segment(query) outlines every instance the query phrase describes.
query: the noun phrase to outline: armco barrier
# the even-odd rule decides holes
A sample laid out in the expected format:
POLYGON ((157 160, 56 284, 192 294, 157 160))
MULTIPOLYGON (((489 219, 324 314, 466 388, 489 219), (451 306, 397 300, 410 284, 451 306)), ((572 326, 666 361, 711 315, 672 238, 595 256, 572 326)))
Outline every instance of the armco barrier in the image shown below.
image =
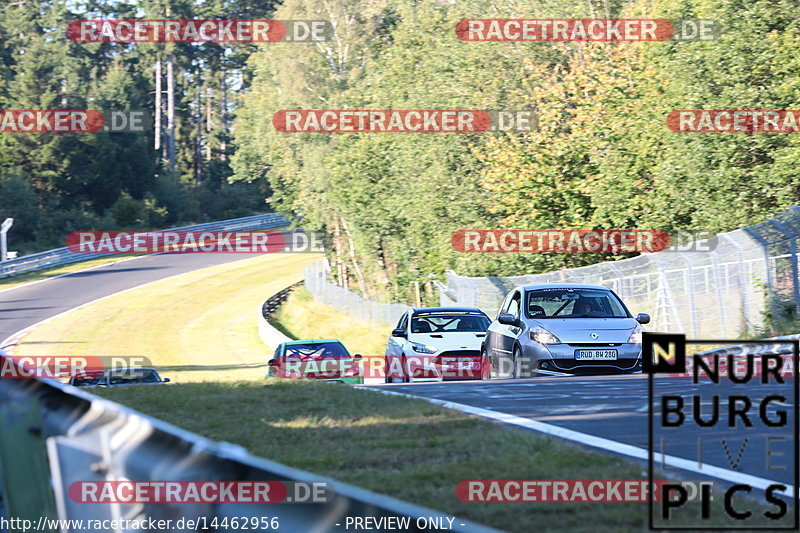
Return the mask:
MULTIPOLYGON (((447 517, 441 513, 248 454, 244 448, 225 442, 215 442, 54 380, 0 379, 0 480, 6 505, 5 518, 27 519, 41 526, 40 519, 156 519, 205 518, 210 525, 212 518, 278 517, 280 531, 305 532, 345 531, 346 517, 412 517, 407 531, 424 531, 413 517, 430 517, 447 522, 447 517), (328 503, 217 504, 93 504, 73 502, 66 492, 74 481, 115 481, 124 479, 142 481, 175 481, 179 480, 234 481, 327 482, 335 493, 328 503)), ((480 533, 494 530, 456 517, 451 530, 480 533)), ((45 525, 37 531, 56 531, 45 525)), ((60 531, 70 533, 75 528, 65 527, 60 531)), ((0 362, 5 363, 6 355, 0 352, 0 362)))
POLYGON ((262 304, 259 310, 258 317, 258 328, 259 336, 264 344, 271 349, 276 349, 279 344, 295 340, 280 332, 268 322, 269 316, 272 313, 279 307, 281 303, 285 302, 292 290, 303 282, 299 282, 282 290, 266 299, 262 304))
MULTIPOLYGON (((73 252, 65 247, 29 255, 0 263, 0 279, 9 276, 91 259, 110 254, 82 254, 73 252)), ((290 222, 282 214, 268 213, 253 216, 169 229, 173 231, 200 231, 204 230, 215 231, 246 231, 288 226, 290 222)))
MULTIPOLYGON (((697 353, 696 355, 711 356, 711 355, 724 357, 729 355, 737 357, 751 355, 757 356, 772 355, 790 355, 794 353, 794 343, 800 341, 800 334, 793 334, 768 338, 762 340, 775 341, 787 341, 784 343, 768 343, 744 341, 740 344, 722 346, 697 353)), ((687 344, 692 344, 691 340, 687 340, 687 344)))

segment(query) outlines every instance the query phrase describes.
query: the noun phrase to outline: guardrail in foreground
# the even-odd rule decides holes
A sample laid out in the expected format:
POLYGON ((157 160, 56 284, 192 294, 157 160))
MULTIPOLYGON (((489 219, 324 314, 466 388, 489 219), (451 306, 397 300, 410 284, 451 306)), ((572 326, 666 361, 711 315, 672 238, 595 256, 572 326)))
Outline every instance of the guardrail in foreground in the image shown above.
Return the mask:
MULTIPOLYGON (((112 254, 89 254, 75 253, 64 247, 28 255, 15 259, 0 263, 0 279, 9 276, 91 259, 112 254)), ((174 228, 168 228, 173 231, 198 231, 207 230, 212 231, 216 230, 225 231, 246 231, 279 227, 289 225, 290 221, 280 214, 271 213, 252 216, 174 228)))
MULTIPOLYGON (((0 476, 6 507, 6 518, 27 519, 38 525, 40 518, 98 520, 197 519, 204 516, 207 520, 240 517, 278 517, 281 530, 317 532, 344 530, 346 517, 412 517, 408 531, 422 531, 413 518, 422 516, 447 521, 444 514, 248 454, 244 448, 229 443, 212 441, 159 420, 54 380, 24 379, 0 379, 0 476), (122 479, 145 481, 200 480, 207 481, 240 481, 327 482, 335 493, 327 503, 217 504, 99 504, 75 503, 68 495, 68 489, 74 481, 113 481, 122 479)), ((490 532, 495 530, 457 518, 453 521, 452 531, 490 532)), ((0 350, 0 364, 12 361, 0 350)), ((45 526, 38 531, 54 530, 45 526)))

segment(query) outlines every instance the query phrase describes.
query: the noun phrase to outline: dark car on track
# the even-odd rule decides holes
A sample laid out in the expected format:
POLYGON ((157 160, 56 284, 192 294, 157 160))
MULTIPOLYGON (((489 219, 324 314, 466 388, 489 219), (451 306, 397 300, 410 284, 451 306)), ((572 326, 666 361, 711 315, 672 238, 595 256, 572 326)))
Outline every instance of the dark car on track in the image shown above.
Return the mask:
POLYGON ((162 378, 154 368, 132 368, 116 370, 87 370, 78 374, 71 376, 68 384, 78 387, 105 387, 135 385, 151 385, 164 384, 170 382, 170 378, 162 378))
POLYGON ((359 353, 352 356, 341 341, 333 339, 310 339, 282 343, 277 348, 272 359, 268 363, 268 371, 266 377, 273 378, 304 379, 312 379, 351 384, 363 384, 363 375, 359 363, 363 359, 359 353))

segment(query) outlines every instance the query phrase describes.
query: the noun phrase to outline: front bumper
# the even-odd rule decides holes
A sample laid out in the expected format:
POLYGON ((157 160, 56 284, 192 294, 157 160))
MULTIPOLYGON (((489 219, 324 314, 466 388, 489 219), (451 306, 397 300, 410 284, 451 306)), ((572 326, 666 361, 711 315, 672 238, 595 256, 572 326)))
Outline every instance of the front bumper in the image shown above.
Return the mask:
POLYGON ((359 385, 364 384, 364 379, 363 375, 353 376, 329 377, 300 376, 298 375, 281 375, 270 369, 265 376, 265 378, 270 379, 306 380, 326 382, 337 382, 346 384, 359 385))
POLYGON ((631 372, 641 370, 641 357, 642 345, 626 343, 606 344, 595 344, 583 343, 579 345, 566 343, 555 345, 544 345, 536 343, 531 343, 523 346, 523 355, 534 371, 539 369, 569 373, 583 373, 609 371, 631 372), (617 359, 611 360, 599 359, 585 360, 576 358, 576 351, 587 349, 613 349, 617 351, 617 359))
MULTIPOLYGON (((482 379, 484 373, 488 370, 488 366, 478 350, 458 350, 456 351, 446 351, 435 354, 424 354, 406 355, 404 359, 405 367, 402 371, 403 375, 408 377, 409 382, 430 382, 456 380, 475 380, 482 379)), ((390 369, 393 377, 399 377, 401 372, 399 368, 390 369)))

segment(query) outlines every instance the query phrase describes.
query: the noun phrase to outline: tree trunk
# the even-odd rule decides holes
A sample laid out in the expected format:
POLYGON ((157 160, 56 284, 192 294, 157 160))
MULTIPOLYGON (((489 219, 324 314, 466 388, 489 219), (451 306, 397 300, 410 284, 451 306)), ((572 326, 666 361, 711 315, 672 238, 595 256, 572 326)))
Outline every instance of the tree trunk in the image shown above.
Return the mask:
POLYGON ((343 231, 344 230, 349 246, 349 254, 360 290, 363 296, 368 296, 366 282, 356 257, 354 241, 344 218, 340 217, 343 231))
POLYGON ((175 170, 176 163, 175 142, 175 127, 174 104, 174 59, 172 54, 169 54, 167 62, 167 145, 169 166, 170 170, 175 170))
POLYGON ((226 158, 226 152, 227 146, 226 142, 227 124, 227 108, 228 104, 227 100, 227 96, 226 73, 224 67, 221 70, 221 88, 222 96, 221 100, 220 127, 220 159, 225 162, 226 158))
POLYGON ((390 280, 388 269, 386 263, 383 239, 379 237, 378 241, 377 252, 378 267, 379 265, 380 282, 384 290, 388 290, 389 278, 390 280))
POLYGON ((205 108, 206 115, 205 119, 206 127, 206 138, 207 140, 205 150, 205 157, 206 161, 210 161, 212 157, 212 145, 211 141, 212 137, 212 128, 213 124, 212 120, 213 104, 213 88, 207 85, 206 88, 207 100, 205 108))
POLYGON ((198 186, 201 183, 203 170, 202 149, 203 130, 202 126, 203 118, 202 95, 203 93, 199 73, 198 73, 195 84, 196 95, 195 96, 195 125, 194 162, 194 172, 195 182, 198 186))
POLYGON ((161 101, 162 99, 162 82, 161 61, 158 57, 155 64, 155 109, 154 132, 154 150, 158 151, 161 147, 161 137, 162 107, 161 101))
POLYGON ((341 231, 338 216, 334 218, 333 239, 336 268, 336 280, 338 286, 345 287, 345 282, 346 272, 342 258, 341 231))

